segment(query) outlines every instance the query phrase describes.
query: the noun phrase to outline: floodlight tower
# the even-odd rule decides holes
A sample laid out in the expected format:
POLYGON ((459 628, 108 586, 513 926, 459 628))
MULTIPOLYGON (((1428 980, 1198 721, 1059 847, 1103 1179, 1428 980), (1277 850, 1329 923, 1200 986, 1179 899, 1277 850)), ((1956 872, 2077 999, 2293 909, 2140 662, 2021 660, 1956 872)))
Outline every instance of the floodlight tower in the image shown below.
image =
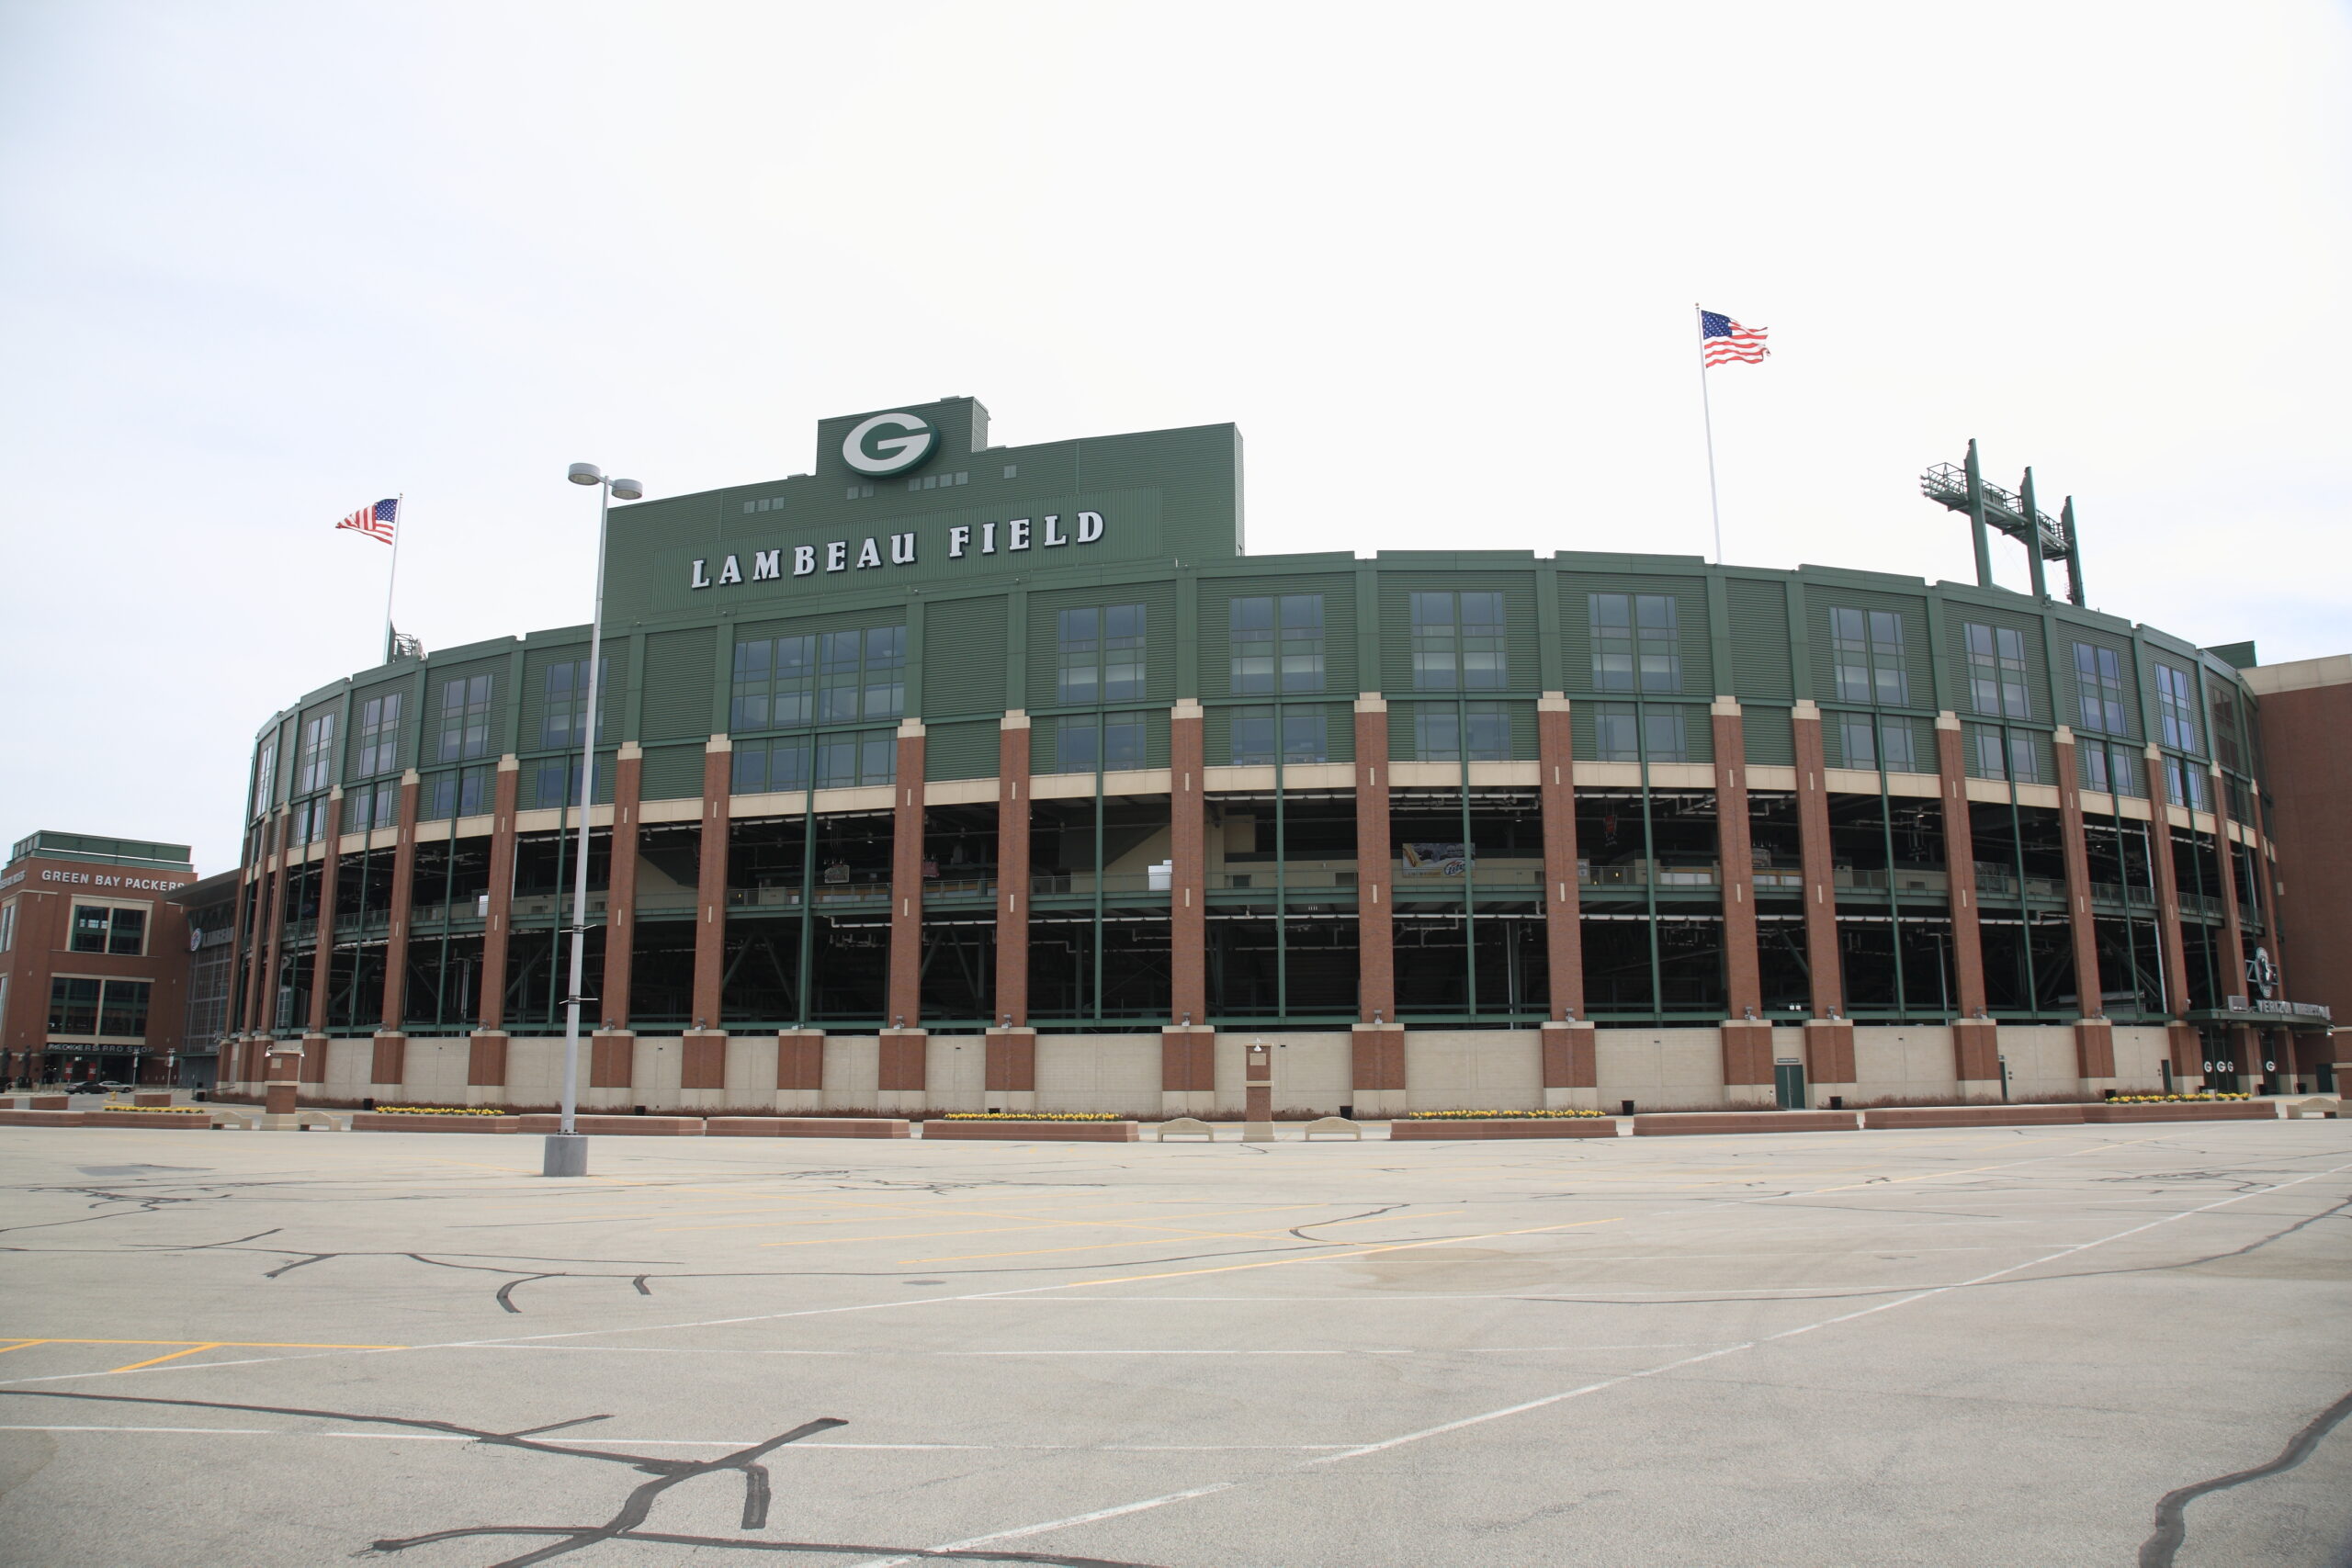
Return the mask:
POLYGON ((2037 510, 2032 469, 2026 468, 2019 491, 2007 491, 1984 480, 1975 439, 1969 440, 1964 465, 1937 464, 1922 473, 1921 487, 1923 495, 1971 518, 1978 584, 1994 587, 1988 530, 1996 529, 2026 545, 2033 595, 2038 601, 2049 598, 2044 570, 2045 560, 2064 560, 2068 571, 2068 602, 2079 606, 2086 604, 2072 497, 2065 498, 2056 521, 2037 510))

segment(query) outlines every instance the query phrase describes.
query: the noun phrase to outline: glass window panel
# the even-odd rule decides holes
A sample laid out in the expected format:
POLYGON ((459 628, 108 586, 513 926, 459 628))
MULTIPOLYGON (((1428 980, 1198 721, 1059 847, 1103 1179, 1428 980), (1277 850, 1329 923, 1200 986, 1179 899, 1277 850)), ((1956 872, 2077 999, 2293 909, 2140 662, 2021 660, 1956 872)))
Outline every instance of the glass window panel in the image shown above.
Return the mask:
POLYGON ((1598 760, 1612 761, 1637 761, 1641 758, 1635 710, 1631 705, 1597 705, 1594 715, 1595 750, 1598 760))
POLYGON ((143 952, 147 915, 145 910, 130 908, 119 908, 113 911, 112 925, 107 950, 112 953, 136 955, 143 952))
POLYGON ((866 784, 892 784, 895 780, 896 741, 891 732, 884 731, 866 735, 860 746, 860 783, 866 784))
POLYGON ((1329 761, 1326 716, 1319 708, 1303 711, 1286 710, 1283 716, 1283 742, 1284 761, 1292 763, 1317 763, 1329 761))
POLYGON ((96 1032, 103 1035, 130 1038, 143 1037, 147 1025, 152 982, 110 979, 104 984, 102 1006, 96 1032))
POLYGON ((854 736, 837 735, 820 738, 817 744, 817 785, 820 788, 850 787, 857 784, 858 741, 854 736))
POLYGON ((1094 715, 1079 717, 1064 717, 1057 727, 1057 770, 1063 773, 1095 772, 1099 766, 1101 736, 1099 720, 1094 715))
POLYGON ((1687 760, 1686 732, 1681 711, 1673 708, 1645 710, 1643 716, 1643 736, 1647 761, 1651 762, 1679 762, 1687 760))
POLYGON ((1473 761, 1508 761, 1510 750, 1508 716, 1499 704, 1467 704, 1464 717, 1468 728, 1467 743, 1469 759, 1473 761))
POLYGON ((1270 707, 1234 708, 1231 714, 1231 762, 1236 765, 1269 765, 1273 760, 1276 711, 1270 707))
POLYGON ((1876 769, 1877 753, 1873 721, 1866 716, 1847 715, 1840 718, 1840 732, 1846 767, 1855 769, 1876 769))
POLYGON ((96 1033, 100 983, 97 979, 58 977, 52 979, 49 1022, 50 1032, 56 1034, 88 1035, 96 1033))
POLYGON ((70 951, 102 953, 106 950, 108 925, 108 911, 105 907, 77 906, 74 908, 70 951))
POLYGON ((1104 722, 1104 766, 1106 770, 1133 770, 1142 768, 1144 761, 1144 723, 1140 715, 1109 716, 1104 722))
POLYGON ((1452 705, 1426 704, 1418 705, 1415 712, 1416 755, 1421 761, 1452 761, 1460 758, 1458 713, 1452 705))
POLYGON ((1898 720, 1887 722, 1880 736, 1885 768, 1893 772, 1918 772, 1915 745, 1915 735, 1909 725, 1898 720))

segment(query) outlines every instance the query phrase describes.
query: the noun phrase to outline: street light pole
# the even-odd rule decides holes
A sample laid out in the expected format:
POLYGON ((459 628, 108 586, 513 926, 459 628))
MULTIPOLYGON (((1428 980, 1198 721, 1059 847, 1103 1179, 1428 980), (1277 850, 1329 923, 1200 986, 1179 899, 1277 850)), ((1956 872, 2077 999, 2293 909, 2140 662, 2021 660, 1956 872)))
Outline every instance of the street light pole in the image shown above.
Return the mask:
POLYGON ((567 475, 572 483, 595 485, 600 492, 597 561, 589 660, 581 723, 582 741, 578 797, 578 852, 575 859, 562 1095, 559 1131, 547 1137, 542 1173, 549 1177, 574 1177, 586 1175, 586 1147, 576 1123, 581 1012, 584 992, 588 879, 594 753, 600 695, 602 614, 608 536, 609 502, 615 494, 625 500, 638 500, 644 492, 638 481, 607 478, 592 464, 574 463, 567 475))

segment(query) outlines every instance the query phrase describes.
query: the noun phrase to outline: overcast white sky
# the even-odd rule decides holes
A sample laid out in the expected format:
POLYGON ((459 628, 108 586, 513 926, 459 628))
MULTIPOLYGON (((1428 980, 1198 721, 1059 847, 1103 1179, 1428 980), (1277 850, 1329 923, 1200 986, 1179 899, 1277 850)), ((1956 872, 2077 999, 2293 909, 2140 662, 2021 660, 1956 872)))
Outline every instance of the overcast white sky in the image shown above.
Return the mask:
MULTIPOLYGON (((1253 5, 380 5, 0 0, 0 444, 8 491, 0 535, 0 835, 49 828, 193 842, 207 873, 232 864, 248 744, 272 710, 377 656, 386 552, 333 522, 382 494, 409 497, 399 620, 436 648, 587 618, 594 499, 561 477, 580 458, 672 494, 807 470, 819 416, 969 392, 989 404, 1002 443, 1236 420, 1246 436, 1253 551, 1388 547, 1709 549, 1691 301, 1770 329, 1774 358, 1712 373, 1727 555, 1770 568, 1820 561, 1943 579, 1971 574, 1965 525, 1917 495, 1917 473, 1978 436, 1997 479, 2032 462, 2047 502, 2076 495, 2093 604, 2209 644, 2257 636, 2267 662, 2352 649, 2344 309, 2351 23, 2327 4, 1918 6, 1253 5)), ((2023 585, 2022 551, 2001 546, 2003 581, 2023 585)))

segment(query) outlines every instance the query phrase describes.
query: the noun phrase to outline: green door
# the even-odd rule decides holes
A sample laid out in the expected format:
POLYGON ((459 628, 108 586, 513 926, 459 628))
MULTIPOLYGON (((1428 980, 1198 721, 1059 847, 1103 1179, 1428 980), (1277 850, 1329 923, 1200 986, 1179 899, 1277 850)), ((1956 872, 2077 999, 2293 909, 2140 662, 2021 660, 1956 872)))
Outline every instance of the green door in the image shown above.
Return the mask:
POLYGON ((1777 1103, 1781 1110, 1797 1110, 1805 1108, 1805 1084, 1804 1065, 1796 1061, 1780 1061, 1775 1064, 1775 1081, 1777 1103))

